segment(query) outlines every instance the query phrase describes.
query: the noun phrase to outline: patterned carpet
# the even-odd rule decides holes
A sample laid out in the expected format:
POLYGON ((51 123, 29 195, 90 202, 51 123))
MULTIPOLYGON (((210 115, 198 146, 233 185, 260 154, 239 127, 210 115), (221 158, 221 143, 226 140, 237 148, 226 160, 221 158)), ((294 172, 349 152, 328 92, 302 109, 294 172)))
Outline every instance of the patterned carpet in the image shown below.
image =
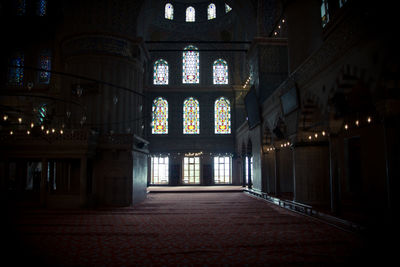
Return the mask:
POLYGON ((346 232, 322 222, 300 215, 240 192, 234 193, 173 193, 149 194, 147 200, 133 208, 102 209, 94 210, 59 210, 27 209, 17 214, 13 221, 14 231, 8 231, 9 240, 7 253, 13 264, 8 266, 18 266, 22 264, 45 266, 271 266, 342 266, 355 263, 361 255, 366 259, 368 255, 363 255, 364 244, 362 239, 353 233, 346 232))

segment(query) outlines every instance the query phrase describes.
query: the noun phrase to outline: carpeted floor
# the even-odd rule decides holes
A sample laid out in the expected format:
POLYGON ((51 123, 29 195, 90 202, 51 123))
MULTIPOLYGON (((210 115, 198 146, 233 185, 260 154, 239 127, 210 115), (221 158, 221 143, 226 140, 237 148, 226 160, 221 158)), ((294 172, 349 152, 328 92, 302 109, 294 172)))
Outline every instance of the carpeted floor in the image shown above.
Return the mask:
POLYGON ((361 256, 367 263, 368 255, 364 253, 364 241, 353 233, 346 232, 322 222, 300 215, 240 192, 218 193, 173 193, 149 194, 147 200, 133 208, 100 209, 96 210, 49 210, 27 209, 20 212, 13 221, 14 231, 8 231, 9 238, 6 258, 11 260, 10 266, 18 266, 23 263, 31 265, 37 263, 41 266, 230 266, 343 266, 347 264, 356 266, 361 256))

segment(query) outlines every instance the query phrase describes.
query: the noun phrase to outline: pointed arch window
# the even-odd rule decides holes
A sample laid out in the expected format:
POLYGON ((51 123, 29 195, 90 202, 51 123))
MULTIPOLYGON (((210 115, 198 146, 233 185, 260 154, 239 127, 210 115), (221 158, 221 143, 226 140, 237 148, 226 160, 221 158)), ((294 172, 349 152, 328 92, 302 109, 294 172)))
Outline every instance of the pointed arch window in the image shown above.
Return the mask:
POLYGON ((156 85, 168 85, 169 75, 169 71, 168 62, 163 59, 158 59, 160 60, 155 61, 154 65, 153 78, 153 84, 156 85))
POLYGON ((197 48, 191 45, 185 48, 183 54, 183 73, 182 82, 185 84, 198 84, 199 82, 199 53, 197 48))
POLYGON ((216 7, 214 3, 210 3, 212 4, 208 5, 207 14, 208 16, 208 20, 215 19, 216 17, 216 7))
POLYGON ((186 10, 186 22, 195 22, 195 8, 191 6, 189 6, 186 10))
POLYGON ((167 100, 161 97, 157 97, 153 102, 152 109, 152 134, 168 134, 168 104, 167 100))
POLYGON ((44 51, 41 51, 39 59, 39 68, 42 69, 39 73, 39 83, 42 84, 49 84, 50 82, 51 72, 51 55, 50 51, 46 50, 42 50, 44 51))
POLYGON ((11 67, 9 68, 8 75, 8 83, 11 85, 17 86, 21 86, 23 85, 24 71, 24 53, 22 52, 18 52, 14 54, 14 56, 10 59, 10 63, 11 67))
POLYGON ((174 8, 172 4, 168 3, 165 6, 165 19, 173 20, 174 12, 174 8))
POLYGON ((226 61, 222 59, 217 59, 219 60, 214 61, 213 66, 213 84, 228 84, 228 65, 226 61))
POLYGON ((37 15, 40 16, 45 16, 47 12, 47 0, 39 0, 37 4, 37 15))
POLYGON ((214 119, 215 129, 215 134, 230 134, 231 132, 231 111, 230 104, 229 100, 223 97, 219 97, 215 102, 214 109, 214 115, 215 121, 214 119))
POLYGON ((183 133, 186 134, 199 134, 200 127, 200 123, 199 119, 200 115, 199 110, 199 104, 198 100, 192 97, 186 99, 183 104, 183 133))

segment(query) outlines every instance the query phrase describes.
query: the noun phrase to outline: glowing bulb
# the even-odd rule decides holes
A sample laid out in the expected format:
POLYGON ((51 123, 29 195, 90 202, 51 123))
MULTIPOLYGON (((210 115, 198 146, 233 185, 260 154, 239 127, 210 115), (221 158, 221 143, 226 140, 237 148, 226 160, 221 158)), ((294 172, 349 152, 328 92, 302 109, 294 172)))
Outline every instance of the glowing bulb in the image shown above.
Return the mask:
POLYGON ((49 134, 50 131, 48 130, 46 130, 46 134, 49 134))
POLYGON ((13 131, 10 131, 10 135, 13 135, 14 134, 13 131))
POLYGON ((30 126, 32 129, 34 127, 34 123, 31 123, 30 126))
POLYGON ((318 134, 316 132, 314 136, 316 137, 314 138, 318 138, 318 134))
POLYGON ((56 132, 55 131, 54 127, 52 130, 52 133, 56 132))
POLYGON ((308 138, 310 141, 312 138, 311 134, 308 138))
POLYGON ((322 135, 325 136, 326 135, 325 131, 322 131, 322 135))
POLYGON ((28 129, 27 131, 27 135, 30 135, 30 131, 28 129))
POLYGON ((348 128, 348 125, 346 123, 344 127, 347 131, 348 128))
POLYGON ((60 133, 62 135, 64 133, 62 129, 61 128, 60 133))
POLYGON ((359 126, 359 120, 356 120, 355 122, 356 126, 359 126))
POLYGON ((44 126, 42 124, 41 128, 42 132, 44 130, 44 126))
POLYGON ((4 115, 3 118, 4 122, 5 121, 8 119, 8 115, 4 115))
POLYGON ((22 118, 18 118, 18 121, 21 125, 22 121, 22 118))
POLYGON ((367 120, 368 123, 370 123, 372 119, 370 118, 372 117, 368 117, 367 120))
POLYGON ((282 23, 285 23, 285 19, 282 19, 282 23))

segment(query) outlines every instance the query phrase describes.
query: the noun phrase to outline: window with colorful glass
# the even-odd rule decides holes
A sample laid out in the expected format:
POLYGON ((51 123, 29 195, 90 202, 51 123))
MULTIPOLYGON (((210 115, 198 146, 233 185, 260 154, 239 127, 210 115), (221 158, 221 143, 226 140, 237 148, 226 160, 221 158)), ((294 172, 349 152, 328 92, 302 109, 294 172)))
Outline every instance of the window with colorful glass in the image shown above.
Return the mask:
POLYGON ((329 21, 329 16, 328 5, 328 1, 326 0, 322 0, 321 7, 321 15, 322 27, 325 27, 329 21))
POLYGON ((157 97, 153 102, 152 109, 152 134, 168 134, 168 104, 167 100, 161 97, 157 97))
POLYGON ((191 6, 189 6, 186 10, 186 22, 195 22, 195 8, 191 6))
POLYGON ((195 98, 191 97, 184 101, 183 108, 183 133, 186 134, 199 134, 200 127, 200 123, 199 119, 200 115, 199 110, 199 102, 195 98))
POLYGON ((10 64, 8 76, 8 82, 10 85, 21 86, 23 85, 24 71, 24 54, 21 52, 16 52, 12 58, 10 60, 10 64))
POLYGON ((171 20, 173 20, 174 12, 174 8, 172 4, 168 3, 165 6, 165 18, 171 20))
POLYGON ((199 60, 199 54, 198 49, 194 46, 190 45, 190 46, 185 47, 183 54, 183 71, 182 82, 185 84, 195 84, 199 83, 199 71, 200 67, 199 60))
POLYGON ((215 128, 215 134, 230 134, 231 132, 231 117, 230 104, 229 100, 223 97, 219 97, 215 102, 214 108, 215 128))
POLYGON ((222 59, 217 59, 219 60, 214 61, 213 66, 213 84, 228 84, 228 65, 226 61, 222 59))
POLYGON ((25 15, 26 13, 26 0, 16 0, 16 14, 19 16, 25 15))
POLYGON ((39 83, 44 84, 49 84, 50 82, 51 72, 51 57, 50 52, 46 51, 42 51, 39 58, 39 68, 41 69, 39 72, 39 83))
POLYGON ((38 113, 37 112, 37 117, 41 125, 45 122, 47 115, 48 109, 46 104, 43 104, 39 106, 37 111, 38 113))
POLYGON ((155 61, 154 65, 153 84, 156 85, 166 85, 168 84, 169 74, 168 62, 162 59, 158 59, 160 60, 155 61))
POLYGON ((216 17, 216 7, 214 3, 212 3, 208 5, 207 13, 208 17, 208 20, 215 19, 216 17))
POLYGON ((39 0, 37 4, 38 5, 37 8, 37 15, 40 16, 45 16, 47 13, 47 0, 39 0))

